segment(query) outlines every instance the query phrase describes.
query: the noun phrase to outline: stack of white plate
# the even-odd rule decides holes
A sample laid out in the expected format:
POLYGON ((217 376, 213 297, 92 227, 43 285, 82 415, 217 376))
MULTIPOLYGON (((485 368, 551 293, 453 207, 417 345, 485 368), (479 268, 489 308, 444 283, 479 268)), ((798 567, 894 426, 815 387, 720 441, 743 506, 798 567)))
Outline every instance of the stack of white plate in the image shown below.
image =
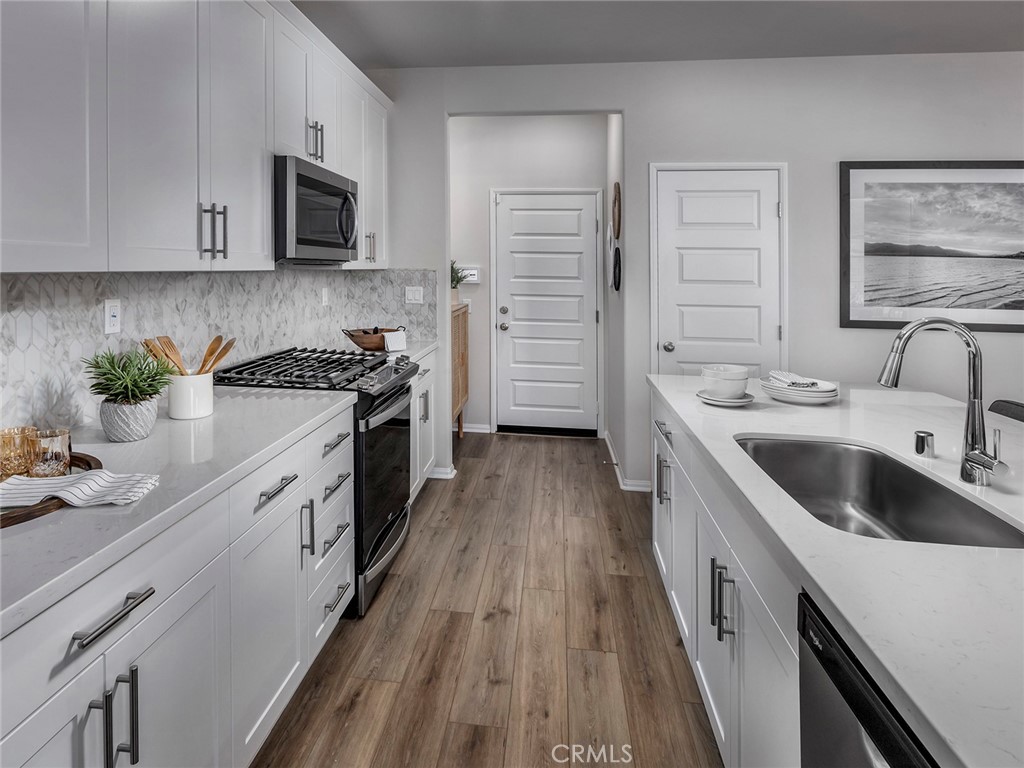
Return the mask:
POLYGON ((766 376, 759 379, 763 392, 773 399, 783 402, 802 405, 821 405, 835 400, 839 394, 837 384, 822 380, 810 379, 818 385, 813 387, 796 387, 783 385, 766 376))

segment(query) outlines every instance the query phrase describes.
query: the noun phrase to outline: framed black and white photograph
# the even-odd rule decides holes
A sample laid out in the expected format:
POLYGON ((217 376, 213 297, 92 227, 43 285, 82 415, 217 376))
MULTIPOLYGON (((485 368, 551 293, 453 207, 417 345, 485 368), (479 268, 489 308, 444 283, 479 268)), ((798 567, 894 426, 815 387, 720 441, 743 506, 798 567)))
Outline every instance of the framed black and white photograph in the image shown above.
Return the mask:
POLYGON ((840 271, 841 327, 898 328, 915 319, 935 315, 950 317, 977 331, 1024 332, 1024 161, 840 162, 840 271))

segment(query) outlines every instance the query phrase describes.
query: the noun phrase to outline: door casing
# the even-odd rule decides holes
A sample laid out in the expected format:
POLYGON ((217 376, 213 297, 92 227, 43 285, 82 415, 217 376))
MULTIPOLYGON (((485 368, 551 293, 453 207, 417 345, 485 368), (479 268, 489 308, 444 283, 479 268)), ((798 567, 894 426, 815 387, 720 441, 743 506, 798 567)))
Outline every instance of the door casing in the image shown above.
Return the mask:
POLYGON ((490 239, 489 257, 490 289, 490 340, 489 344, 490 358, 490 432, 497 432, 497 329, 498 322, 497 297, 497 195, 594 195, 596 199, 597 223, 597 251, 594 256, 597 260, 596 285, 592 287, 596 292, 596 304, 600 319, 597 323, 597 433, 599 440, 605 436, 604 399, 605 390, 604 341, 604 292, 602 288, 606 283, 605 268, 606 259, 603 252, 604 212, 603 203, 604 191, 599 188, 489 188, 490 239))
POLYGON ((788 164, 780 162, 750 163, 674 163, 652 162, 649 167, 649 198, 650 232, 649 248, 650 262, 650 331, 649 372, 658 374, 658 354, 660 342, 658 325, 659 312, 659 262, 657 249, 658 237, 658 172, 663 171, 697 171, 776 170, 779 175, 779 198, 782 208, 779 233, 780 295, 780 315, 782 327, 782 336, 780 348, 781 364, 783 371, 789 368, 789 346, 790 330, 788 292, 788 164))

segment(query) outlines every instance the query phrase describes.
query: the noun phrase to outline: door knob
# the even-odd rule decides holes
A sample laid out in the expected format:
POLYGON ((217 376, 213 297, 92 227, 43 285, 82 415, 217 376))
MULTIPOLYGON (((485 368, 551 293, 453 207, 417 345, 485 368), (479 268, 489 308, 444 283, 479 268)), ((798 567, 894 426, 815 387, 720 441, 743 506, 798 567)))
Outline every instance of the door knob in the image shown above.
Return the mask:
POLYGON ((509 310, 507 306, 501 306, 498 311, 502 314, 507 314, 509 310))
POLYGON ((673 352, 675 348, 675 343, 668 341, 663 344, 664 351, 669 352, 673 352))
POLYGON ((499 326, 500 330, 505 331, 509 330, 509 324, 505 322, 502 322, 499 326))

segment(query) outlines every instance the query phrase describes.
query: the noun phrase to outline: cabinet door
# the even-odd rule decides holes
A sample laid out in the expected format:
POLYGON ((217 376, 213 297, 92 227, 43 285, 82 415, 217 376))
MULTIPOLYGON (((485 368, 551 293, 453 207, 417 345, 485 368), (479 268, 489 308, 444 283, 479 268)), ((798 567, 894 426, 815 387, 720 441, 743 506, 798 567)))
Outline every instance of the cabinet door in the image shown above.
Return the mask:
POLYGON ((420 413, 419 420, 418 451, 418 466, 422 484, 427 478, 435 463, 434 427, 435 419, 435 404, 434 393, 435 387, 433 375, 425 378, 421 385, 422 390, 418 396, 420 413))
POLYGON ((246 765, 250 763, 303 676, 307 663, 306 596, 306 575, 303 570, 303 539, 308 540, 308 515, 303 507, 307 500, 299 488, 230 546, 231 592, 231 680, 233 719, 233 757, 236 765, 246 765))
POLYGON ((312 119, 319 124, 320 140, 319 162, 330 170, 341 173, 342 160, 340 143, 341 127, 341 109, 342 73, 339 67, 324 53, 318 48, 314 48, 313 57, 312 86, 312 119))
POLYGON ((207 173, 201 181, 203 121, 209 117, 199 106, 208 104, 208 83, 199 76, 208 66, 199 43, 199 7, 196 0, 169 0, 165 2, 115 2, 108 5, 109 225, 110 244, 109 261, 110 271, 160 271, 209 269, 210 257, 201 253, 203 218, 198 210, 200 201, 209 202, 207 173))
POLYGON ((671 476, 672 500, 672 529, 670 583, 670 601, 677 626, 687 651, 693 658, 695 649, 693 640, 695 583, 697 578, 697 547, 696 543, 697 525, 697 509, 702 504, 686 473, 673 461, 668 471, 671 476))
MULTIPOLYGON (((367 97, 365 91, 346 74, 342 73, 341 80, 341 174, 362 186, 364 177, 364 132, 365 108, 367 97)), ((359 193, 363 192, 360 185, 359 193)))
POLYGON ((274 268, 271 227, 272 216, 273 126, 273 37, 274 15, 270 5, 262 0, 246 0, 242 2, 213 2, 208 5, 210 25, 210 149, 211 183, 210 200, 226 212, 218 217, 218 248, 227 252, 213 258, 213 268, 220 270, 270 270, 274 268))
POLYGON ((0 132, 3 136, 0 152, 2 213, 0 219, 4 272, 103 271, 107 269, 106 3, 99 0, 64 0, 60 2, 0 2, 0 132))
POLYGON ((724 588, 725 605, 719 607, 717 597, 717 578, 720 567, 728 568, 731 563, 731 550, 717 526, 704 509, 700 508, 697 515, 696 611, 694 624, 696 628, 696 661, 695 670, 699 686, 703 695, 710 722, 725 765, 732 765, 730 745, 733 723, 732 713, 733 637, 728 635, 718 640, 718 623, 720 614, 727 616, 727 625, 735 620, 735 612, 731 605, 736 591, 724 588))
POLYGON ((371 268, 382 269, 387 267, 386 158, 387 128, 387 111, 372 98, 368 98, 366 104, 364 134, 364 182, 360 190, 360 201, 364 215, 364 241, 369 250, 367 259, 371 268))
POLYGON ((313 144, 309 106, 312 101, 312 63, 314 46, 311 41, 299 32, 293 25, 278 14, 274 20, 274 132, 275 150, 277 154, 296 156, 308 160, 313 160, 313 144))
POLYGON ((106 652, 106 686, 114 691, 114 744, 125 743, 138 749, 139 766, 231 766, 230 715, 230 616, 228 552, 223 552, 106 652), (136 686, 138 726, 133 736, 131 725, 132 686, 130 682, 132 666, 136 667, 136 686))
POLYGON ((31 766, 35 768, 100 768, 104 765, 103 714, 100 709, 90 708, 90 701, 101 702, 104 691, 103 660, 101 656, 51 698, 0 742, 0 764, 8 768, 31 766))
POLYGON ((673 488, 672 457, 667 444, 662 436, 655 429, 654 434, 654 459, 652 463, 654 492, 652 496, 652 542, 655 560, 667 594, 671 591, 673 503, 674 499, 673 488))
POLYGON ((789 644, 741 566, 737 563, 731 574, 735 580, 736 602, 736 625, 737 673, 736 704, 738 723, 737 765, 779 768, 798 765, 800 761, 799 676, 798 654, 789 644))

